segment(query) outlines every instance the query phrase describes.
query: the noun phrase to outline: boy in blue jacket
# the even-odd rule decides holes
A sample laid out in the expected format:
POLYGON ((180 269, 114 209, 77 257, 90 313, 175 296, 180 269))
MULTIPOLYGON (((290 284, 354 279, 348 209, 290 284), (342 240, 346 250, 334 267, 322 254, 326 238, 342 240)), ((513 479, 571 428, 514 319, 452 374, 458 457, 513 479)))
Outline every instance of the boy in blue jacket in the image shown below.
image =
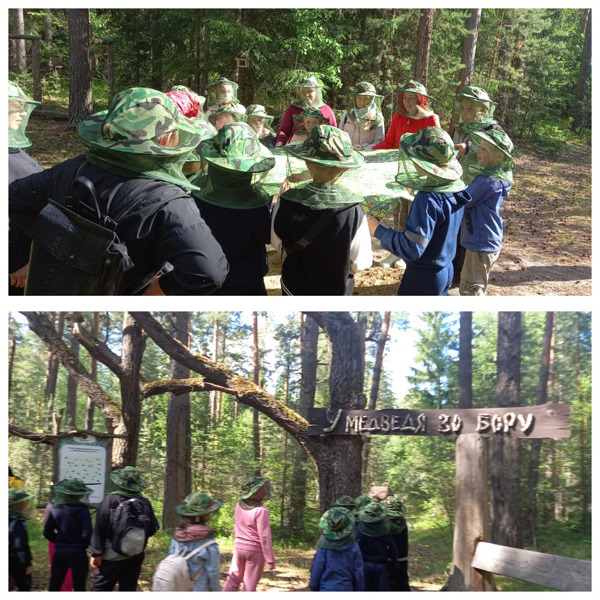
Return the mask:
POLYGON ((367 217, 371 234, 380 240, 381 246, 404 260, 407 265, 397 295, 447 295, 453 276, 452 260, 455 254, 459 230, 465 206, 471 199, 462 178, 462 168, 457 159, 457 152, 449 135, 439 127, 427 127, 413 134, 407 132, 400 140, 399 170, 395 180, 400 184, 418 191, 403 233, 383 226, 372 216, 367 217))
POLYGON ((85 485, 81 479, 73 478, 62 480, 53 487, 55 500, 44 528, 44 536, 56 545, 51 567, 49 591, 59 591, 69 567, 72 571, 74 591, 86 591, 86 583, 88 571, 88 562, 87 551, 92 533, 92 523, 88 505, 80 501, 82 497, 90 494, 93 490, 85 485))
POLYGON ((309 586, 310 591, 364 591, 365 587, 362 556, 353 534, 354 519, 350 511, 340 507, 333 507, 322 515, 319 525, 321 536, 317 543, 317 549, 311 571, 309 586))
POLYGON ((475 176, 467 188, 472 200, 466 207, 461 227, 460 244, 466 249, 464 262, 460 277, 459 294, 475 296, 485 295, 491 269, 498 260, 503 240, 503 222, 500 216, 500 210, 511 189, 514 164, 512 159, 513 143, 505 132, 497 130, 472 132, 471 136, 477 148, 477 164, 469 167, 471 174, 475 176))

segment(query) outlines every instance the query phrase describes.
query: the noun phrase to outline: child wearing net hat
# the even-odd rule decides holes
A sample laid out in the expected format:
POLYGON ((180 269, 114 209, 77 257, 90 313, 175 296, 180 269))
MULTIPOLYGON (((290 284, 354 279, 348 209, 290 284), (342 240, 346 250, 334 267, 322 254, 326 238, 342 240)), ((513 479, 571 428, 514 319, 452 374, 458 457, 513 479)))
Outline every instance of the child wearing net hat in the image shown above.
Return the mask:
POLYGON ((202 145, 200 151, 203 167, 201 174, 194 179, 200 189, 193 194, 201 215, 226 255, 229 265, 229 272, 222 286, 213 295, 267 295, 264 278, 268 270, 268 260, 266 246, 270 240, 271 219, 270 208, 271 196, 259 185, 260 181, 275 164, 275 159, 271 151, 260 143, 252 128, 246 123, 232 123, 223 127, 212 140, 202 145))
POLYGON ((373 216, 368 216, 369 227, 372 235, 380 240, 382 247, 403 259, 407 265, 398 290, 398 295, 447 295, 452 279, 453 272, 452 261, 456 250, 457 236, 465 206, 471 199, 461 178, 462 170, 456 158, 457 152, 449 135, 440 128, 430 127, 413 134, 405 134, 400 141, 399 170, 395 180, 402 185, 418 191, 403 233, 383 226, 373 216))
POLYGON ((472 200, 466 205, 461 227, 460 244, 465 250, 464 262, 460 275, 459 295, 485 295, 491 270, 498 259, 502 247, 503 233, 503 221, 500 215, 500 210, 511 189, 514 164, 512 159, 513 143, 507 134, 502 131, 492 129, 486 132, 480 131, 471 133, 473 142, 477 149, 477 164, 470 166, 471 175, 476 175, 467 188, 472 200))
POLYGON ((173 554, 182 546, 186 547, 189 554, 201 546, 205 547, 188 560, 190 576, 195 582, 191 591, 221 591, 220 578, 220 555, 213 531, 208 523, 211 518, 221 507, 222 501, 214 499, 208 495, 200 492, 188 494, 182 503, 175 510, 182 520, 174 532, 170 547, 169 554, 173 554))
POLYGON ((365 81, 356 84, 355 89, 351 94, 353 98, 351 108, 341 117, 339 128, 348 133, 354 146, 365 148, 371 148, 384 140, 385 136, 385 129, 384 120, 381 110, 381 103, 383 96, 377 94, 373 84, 365 81))
POLYGON ((266 563, 271 570, 275 569, 275 559, 273 551, 269 512, 263 501, 270 499, 270 480, 266 477, 254 475, 246 479, 241 487, 239 499, 235 507, 234 516, 234 553, 226 582, 223 588, 224 592, 239 591, 241 584, 245 592, 256 591, 256 587, 262 575, 266 563))
POLYGON ((339 506, 334 506, 322 515, 319 524, 321 534, 318 541, 310 576, 309 586, 310 592, 341 591, 364 591, 365 587, 363 561, 353 530, 354 524, 354 517, 349 509, 339 506))
POLYGON ((245 114, 245 107, 239 101, 237 97, 238 87, 237 83, 224 77, 220 77, 207 85, 207 100, 208 108, 205 113, 205 118, 208 119, 212 113, 225 106, 240 114, 245 114))
POLYGON ((87 550, 92 534, 92 525, 89 507, 81 499, 89 495, 93 490, 85 485, 81 479, 76 478, 64 479, 53 486, 54 501, 44 527, 44 537, 55 544, 54 553, 52 560, 49 591, 60 591, 67 572, 71 568, 74 591, 86 591, 86 583, 88 571, 88 563, 87 550))
POLYGON ((334 113, 330 106, 323 101, 323 85, 313 74, 302 78, 298 83, 294 85, 295 95, 290 104, 286 109, 282 117, 277 136, 276 147, 283 146, 289 142, 298 128, 302 128, 304 110, 311 108, 315 108, 320 111, 329 124, 335 127, 337 126, 337 121, 334 113))
POLYGON ((312 179, 282 193, 273 209, 271 243, 275 249, 285 255, 282 266, 281 285, 283 295, 352 295, 354 288, 354 275, 358 270, 370 267, 372 263, 371 242, 363 209, 361 205, 363 197, 343 186, 339 181, 346 170, 361 167, 364 162, 363 156, 354 151, 348 134, 330 125, 322 125, 313 129, 305 142, 285 147, 290 155, 304 160, 312 179))
POLYGON ((276 139, 276 135, 270 126, 274 118, 272 115, 267 114, 265 107, 263 105, 253 104, 246 107, 246 122, 252 127, 261 143, 269 149, 274 147, 276 139))
POLYGON ((32 583, 32 556, 29 544, 25 513, 29 503, 35 496, 27 492, 22 488, 9 488, 9 563, 8 567, 9 579, 9 591, 30 591, 32 583))
POLYGON ((303 110, 301 117, 301 121, 297 124, 297 128, 288 143, 291 144, 306 140, 306 139, 314 127, 329 123, 328 119, 321 113, 320 109, 314 107, 310 107, 303 110))

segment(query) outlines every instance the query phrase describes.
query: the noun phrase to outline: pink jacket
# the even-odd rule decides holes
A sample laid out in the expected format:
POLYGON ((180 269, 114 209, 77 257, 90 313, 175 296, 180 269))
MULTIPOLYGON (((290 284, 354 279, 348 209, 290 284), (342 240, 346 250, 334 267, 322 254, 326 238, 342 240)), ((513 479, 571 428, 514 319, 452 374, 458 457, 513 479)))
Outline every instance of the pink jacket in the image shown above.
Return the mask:
POLYGON ((246 549, 246 550, 262 552, 267 563, 275 563, 273 549, 269 516, 269 512, 266 506, 262 505, 249 509, 244 509, 237 503, 235 507, 234 516, 234 548, 246 549))

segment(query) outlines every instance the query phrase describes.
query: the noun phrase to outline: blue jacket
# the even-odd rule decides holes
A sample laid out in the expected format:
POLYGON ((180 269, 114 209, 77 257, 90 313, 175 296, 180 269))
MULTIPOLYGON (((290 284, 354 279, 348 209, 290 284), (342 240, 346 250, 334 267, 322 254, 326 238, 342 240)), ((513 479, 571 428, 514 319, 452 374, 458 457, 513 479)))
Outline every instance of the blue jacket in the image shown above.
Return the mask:
POLYGON ((375 231, 375 237, 379 239, 383 248, 402 258, 408 266, 416 266, 437 271, 445 268, 452 263, 456 249, 456 243, 464 209, 471 199, 470 194, 464 190, 456 193, 440 193, 420 191, 416 195, 406 224, 405 231, 401 232, 379 225, 375 231))
POLYGON ((46 522, 43 534, 50 541, 56 544, 55 553, 85 551, 89 545, 92 533, 92 525, 90 513, 88 506, 80 502, 74 502, 72 503, 60 504, 53 507, 46 522))
MULTIPOLYGON (((188 561, 191 579, 198 577, 199 570, 204 569, 191 591, 221 591, 220 580, 220 554, 217 544, 211 544, 202 550, 188 561)), ((174 554, 178 544, 185 546, 190 552, 210 539, 215 539, 212 534, 205 538, 181 542, 172 539, 169 554, 174 554)))
POLYGON ((462 246, 470 250, 481 252, 497 252, 501 250, 503 237, 503 221, 499 214, 504 200, 508 195, 511 189, 511 183, 483 175, 478 175, 469 185, 467 189, 473 200, 466 206, 461 228, 461 235, 460 242, 462 246))
POLYGON ((365 585, 362 556, 358 544, 354 541, 352 544, 336 549, 329 549, 317 548, 311 572, 309 587, 310 591, 365 591, 365 585))

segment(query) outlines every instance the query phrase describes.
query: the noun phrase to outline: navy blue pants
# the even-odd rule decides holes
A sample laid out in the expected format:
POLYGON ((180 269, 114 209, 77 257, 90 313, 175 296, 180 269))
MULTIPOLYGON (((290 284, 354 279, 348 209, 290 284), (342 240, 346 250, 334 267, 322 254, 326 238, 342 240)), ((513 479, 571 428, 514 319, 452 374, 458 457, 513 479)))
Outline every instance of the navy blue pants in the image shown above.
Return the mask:
POLYGON ((388 575, 386 565, 382 563, 377 563, 365 561, 364 565, 365 587, 366 591, 389 591, 388 575))
POLYGON ((440 269, 425 268, 408 265, 404 273, 398 290, 397 295, 421 296, 443 296, 447 295, 453 278, 453 267, 451 263, 447 267, 440 269))

